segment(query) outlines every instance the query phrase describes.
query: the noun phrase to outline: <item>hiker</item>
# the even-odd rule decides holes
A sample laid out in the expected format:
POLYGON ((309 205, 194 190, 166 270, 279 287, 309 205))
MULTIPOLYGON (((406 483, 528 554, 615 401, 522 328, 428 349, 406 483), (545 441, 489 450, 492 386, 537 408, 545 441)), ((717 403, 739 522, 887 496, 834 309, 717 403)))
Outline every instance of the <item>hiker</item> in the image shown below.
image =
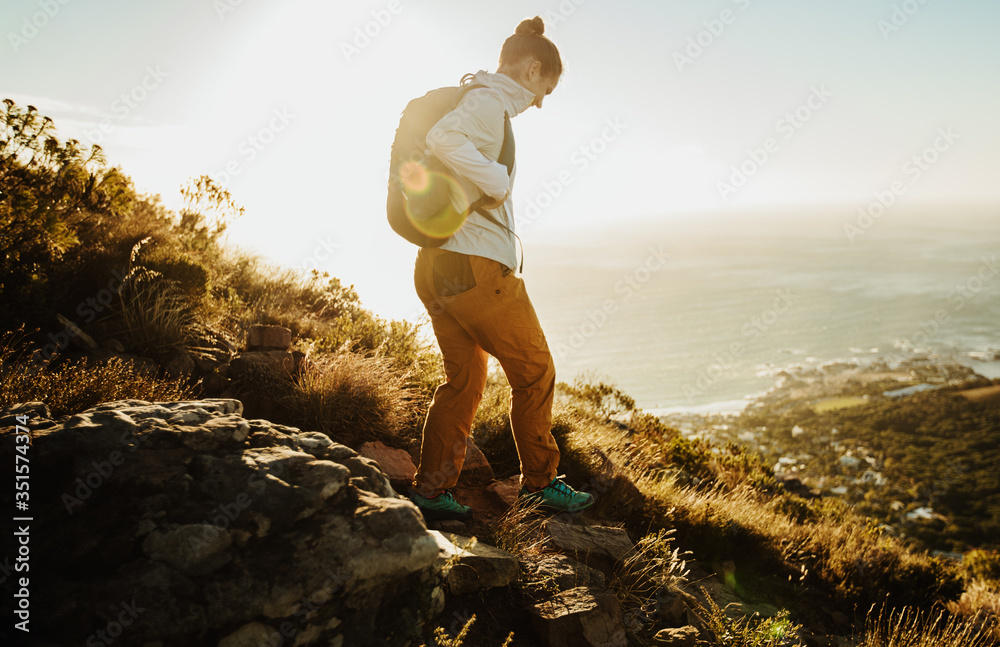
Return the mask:
POLYGON ((512 389, 510 419, 521 468, 521 497, 551 510, 575 512, 592 506, 593 495, 576 491, 556 476, 560 453, 550 429, 555 382, 554 363, 539 322, 522 280, 514 271, 517 266, 511 186, 514 178, 512 157, 508 168, 497 160, 502 148, 514 153, 508 120, 532 106, 541 108, 545 97, 555 89, 563 70, 558 48, 545 36, 542 18, 524 19, 502 46, 497 73, 477 72, 470 81, 476 87, 467 91, 458 106, 433 126, 427 137, 428 150, 448 167, 464 191, 452 196, 455 209, 462 213, 476 201, 487 213, 471 212, 461 227, 440 247, 421 247, 417 257, 414 277, 417 294, 427 309, 444 361, 447 382, 437 387, 424 424, 419 464, 410 497, 428 519, 470 519, 471 509, 455 500, 448 488, 455 486, 465 458, 466 441, 486 383, 489 354, 498 360, 512 389))

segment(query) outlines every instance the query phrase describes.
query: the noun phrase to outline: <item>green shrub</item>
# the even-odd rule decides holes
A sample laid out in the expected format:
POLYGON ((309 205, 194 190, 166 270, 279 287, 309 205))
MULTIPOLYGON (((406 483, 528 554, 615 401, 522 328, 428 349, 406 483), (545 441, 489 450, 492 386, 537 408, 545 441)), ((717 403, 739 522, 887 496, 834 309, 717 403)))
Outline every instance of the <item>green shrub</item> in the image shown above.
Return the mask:
POLYGON ((150 271, 160 275, 167 281, 171 283, 192 303, 197 303, 207 295, 210 282, 209 270, 202 261, 190 254, 186 254, 178 250, 163 246, 153 247, 149 253, 140 258, 141 265, 150 271))
POLYGON ((719 647, 804 647, 798 639, 797 634, 801 627, 792 623, 786 610, 780 611, 775 617, 761 618, 756 615, 732 618, 709 597, 707 609, 702 609, 710 628, 714 634, 719 647))
POLYGON ((86 150, 75 139, 64 143, 56 138, 53 122, 29 105, 25 110, 7 98, 0 107, 0 267, 0 300, 5 306, 0 312, 0 326, 10 330, 25 320, 40 321, 47 315, 46 306, 64 288, 55 278, 65 257, 79 245, 82 237, 106 218, 117 218, 129 210, 136 197, 129 178, 116 169, 107 167, 99 146, 86 150))
POLYGON ((603 419, 610 419, 616 416, 635 411, 635 400, 626 394, 618 388, 602 381, 598 381, 592 376, 581 376, 576 378, 572 386, 562 383, 558 386, 560 390, 589 404, 603 419))
POLYGON ((1000 589, 1000 552, 989 550, 973 550, 963 556, 962 565, 962 573, 965 579, 971 582, 980 581, 993 585, 1000 589))

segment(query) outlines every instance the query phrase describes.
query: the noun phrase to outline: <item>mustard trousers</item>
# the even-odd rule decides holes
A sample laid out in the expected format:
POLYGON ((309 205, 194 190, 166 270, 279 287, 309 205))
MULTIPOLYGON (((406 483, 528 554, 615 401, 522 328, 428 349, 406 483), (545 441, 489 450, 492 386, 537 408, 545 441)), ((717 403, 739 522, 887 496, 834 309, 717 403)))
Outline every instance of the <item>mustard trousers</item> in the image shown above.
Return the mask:
POLYGON ((544 334, 521 279, 498 261, 432 248, 420 248, 415 265, 415 286, 419 297, 427 309, 444 361, 446 381, 436 389, 423 429, 419 466, 415 478, 415 487, 427 497, 456 484, 465 456, 467 438, 486 383, 488 354, 498 359, 511 387, 511 425, 521 467, 521 483, 532 488, 544 487, 556 476, 560 454, 551 432, 551 415, 555 384, 555 368, 544 334))

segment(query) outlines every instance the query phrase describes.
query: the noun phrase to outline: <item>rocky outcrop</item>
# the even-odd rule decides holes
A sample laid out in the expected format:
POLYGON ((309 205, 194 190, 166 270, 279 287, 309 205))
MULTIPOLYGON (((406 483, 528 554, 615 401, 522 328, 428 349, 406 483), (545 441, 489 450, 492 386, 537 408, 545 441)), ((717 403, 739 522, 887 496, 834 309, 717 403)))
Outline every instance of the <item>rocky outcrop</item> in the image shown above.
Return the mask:
MULTIPOLYGON (((28 450, 32 476, 29 505, 31 542, 32 635, 49 644, 87 644, 113 637, 114 645, 406 645, 418 640, 421 630, 444 606, 444 585, 437 540, 427 530, 416 507, 395 494, 377 464, 321 434, 242 417, 242 404, 234 399, 155 404, 138 401, 109 402, 62 421, 52 421, 44 404, 21 406, 18 412, 27 417, 32 442, 28 450)), ((0 460, 13 465, 14 416, 0 411, 3 439, 0 460)))

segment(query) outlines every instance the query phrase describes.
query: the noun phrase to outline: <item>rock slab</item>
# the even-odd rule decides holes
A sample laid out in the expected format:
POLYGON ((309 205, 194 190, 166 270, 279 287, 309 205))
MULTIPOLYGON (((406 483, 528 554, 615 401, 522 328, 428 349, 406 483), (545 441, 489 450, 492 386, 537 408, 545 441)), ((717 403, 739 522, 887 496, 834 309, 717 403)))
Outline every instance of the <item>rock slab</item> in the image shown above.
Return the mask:
POLYGON ((624 529, 604 526, 577 526, 553 520, 546 523, 545 529, 555 547, 569 554, 588 565, 599 570, 610 577, 620 561, 634 549, 634 545, 624 529))
POLYGON ((412 483, 416 468, 410 455, 406 450, 390 448, 380 441, 363 443, 359 448, 359 453, 363 456, 375 461, 397 491, 405 493, 408 486, 412 483))
POLYGON ((584 587, 577 587, 560 593, 547 600, 533 605, 530 610, 533 624, 537 632, 549 647, 627 647, 626 635, 623 623, 621 606, 616 596, 610 591, 584 587))
POLYGON ((31 607, 45 610, 45 620, 29 627, 41 644, 94 644, 113 627, 116 645, 259 645, 278 635, 286 645, 411 645, 444 606, 444 576, 439 565, 439 541, 427 531, 417 507, 395 495, 377 464, 321 434, 242 417, 242 404, 236 400, 217 399, 185 402, 152 403, 134 400, 106 403, 61 421, 51 420, 46 406, 33 402, 0 411, 0 461, 12 465, 16 415, 28 416, 32 473, 46 476, 31 480, 31 607))
POLYGON ((509 586, 517 580, 519 567, 517 557, 508 552, 464 536, 431 530, 440 547, 439 559, 446 564, 446 583, 448 591, 457 595, 467 595, 484 589, 509 586))
POLYGON ((248 335, 248 349, 253 350, 287 350, 291 345, 291 340, 292 334, 290 329, 280 326, 254 325, 250 328, 248 335))

